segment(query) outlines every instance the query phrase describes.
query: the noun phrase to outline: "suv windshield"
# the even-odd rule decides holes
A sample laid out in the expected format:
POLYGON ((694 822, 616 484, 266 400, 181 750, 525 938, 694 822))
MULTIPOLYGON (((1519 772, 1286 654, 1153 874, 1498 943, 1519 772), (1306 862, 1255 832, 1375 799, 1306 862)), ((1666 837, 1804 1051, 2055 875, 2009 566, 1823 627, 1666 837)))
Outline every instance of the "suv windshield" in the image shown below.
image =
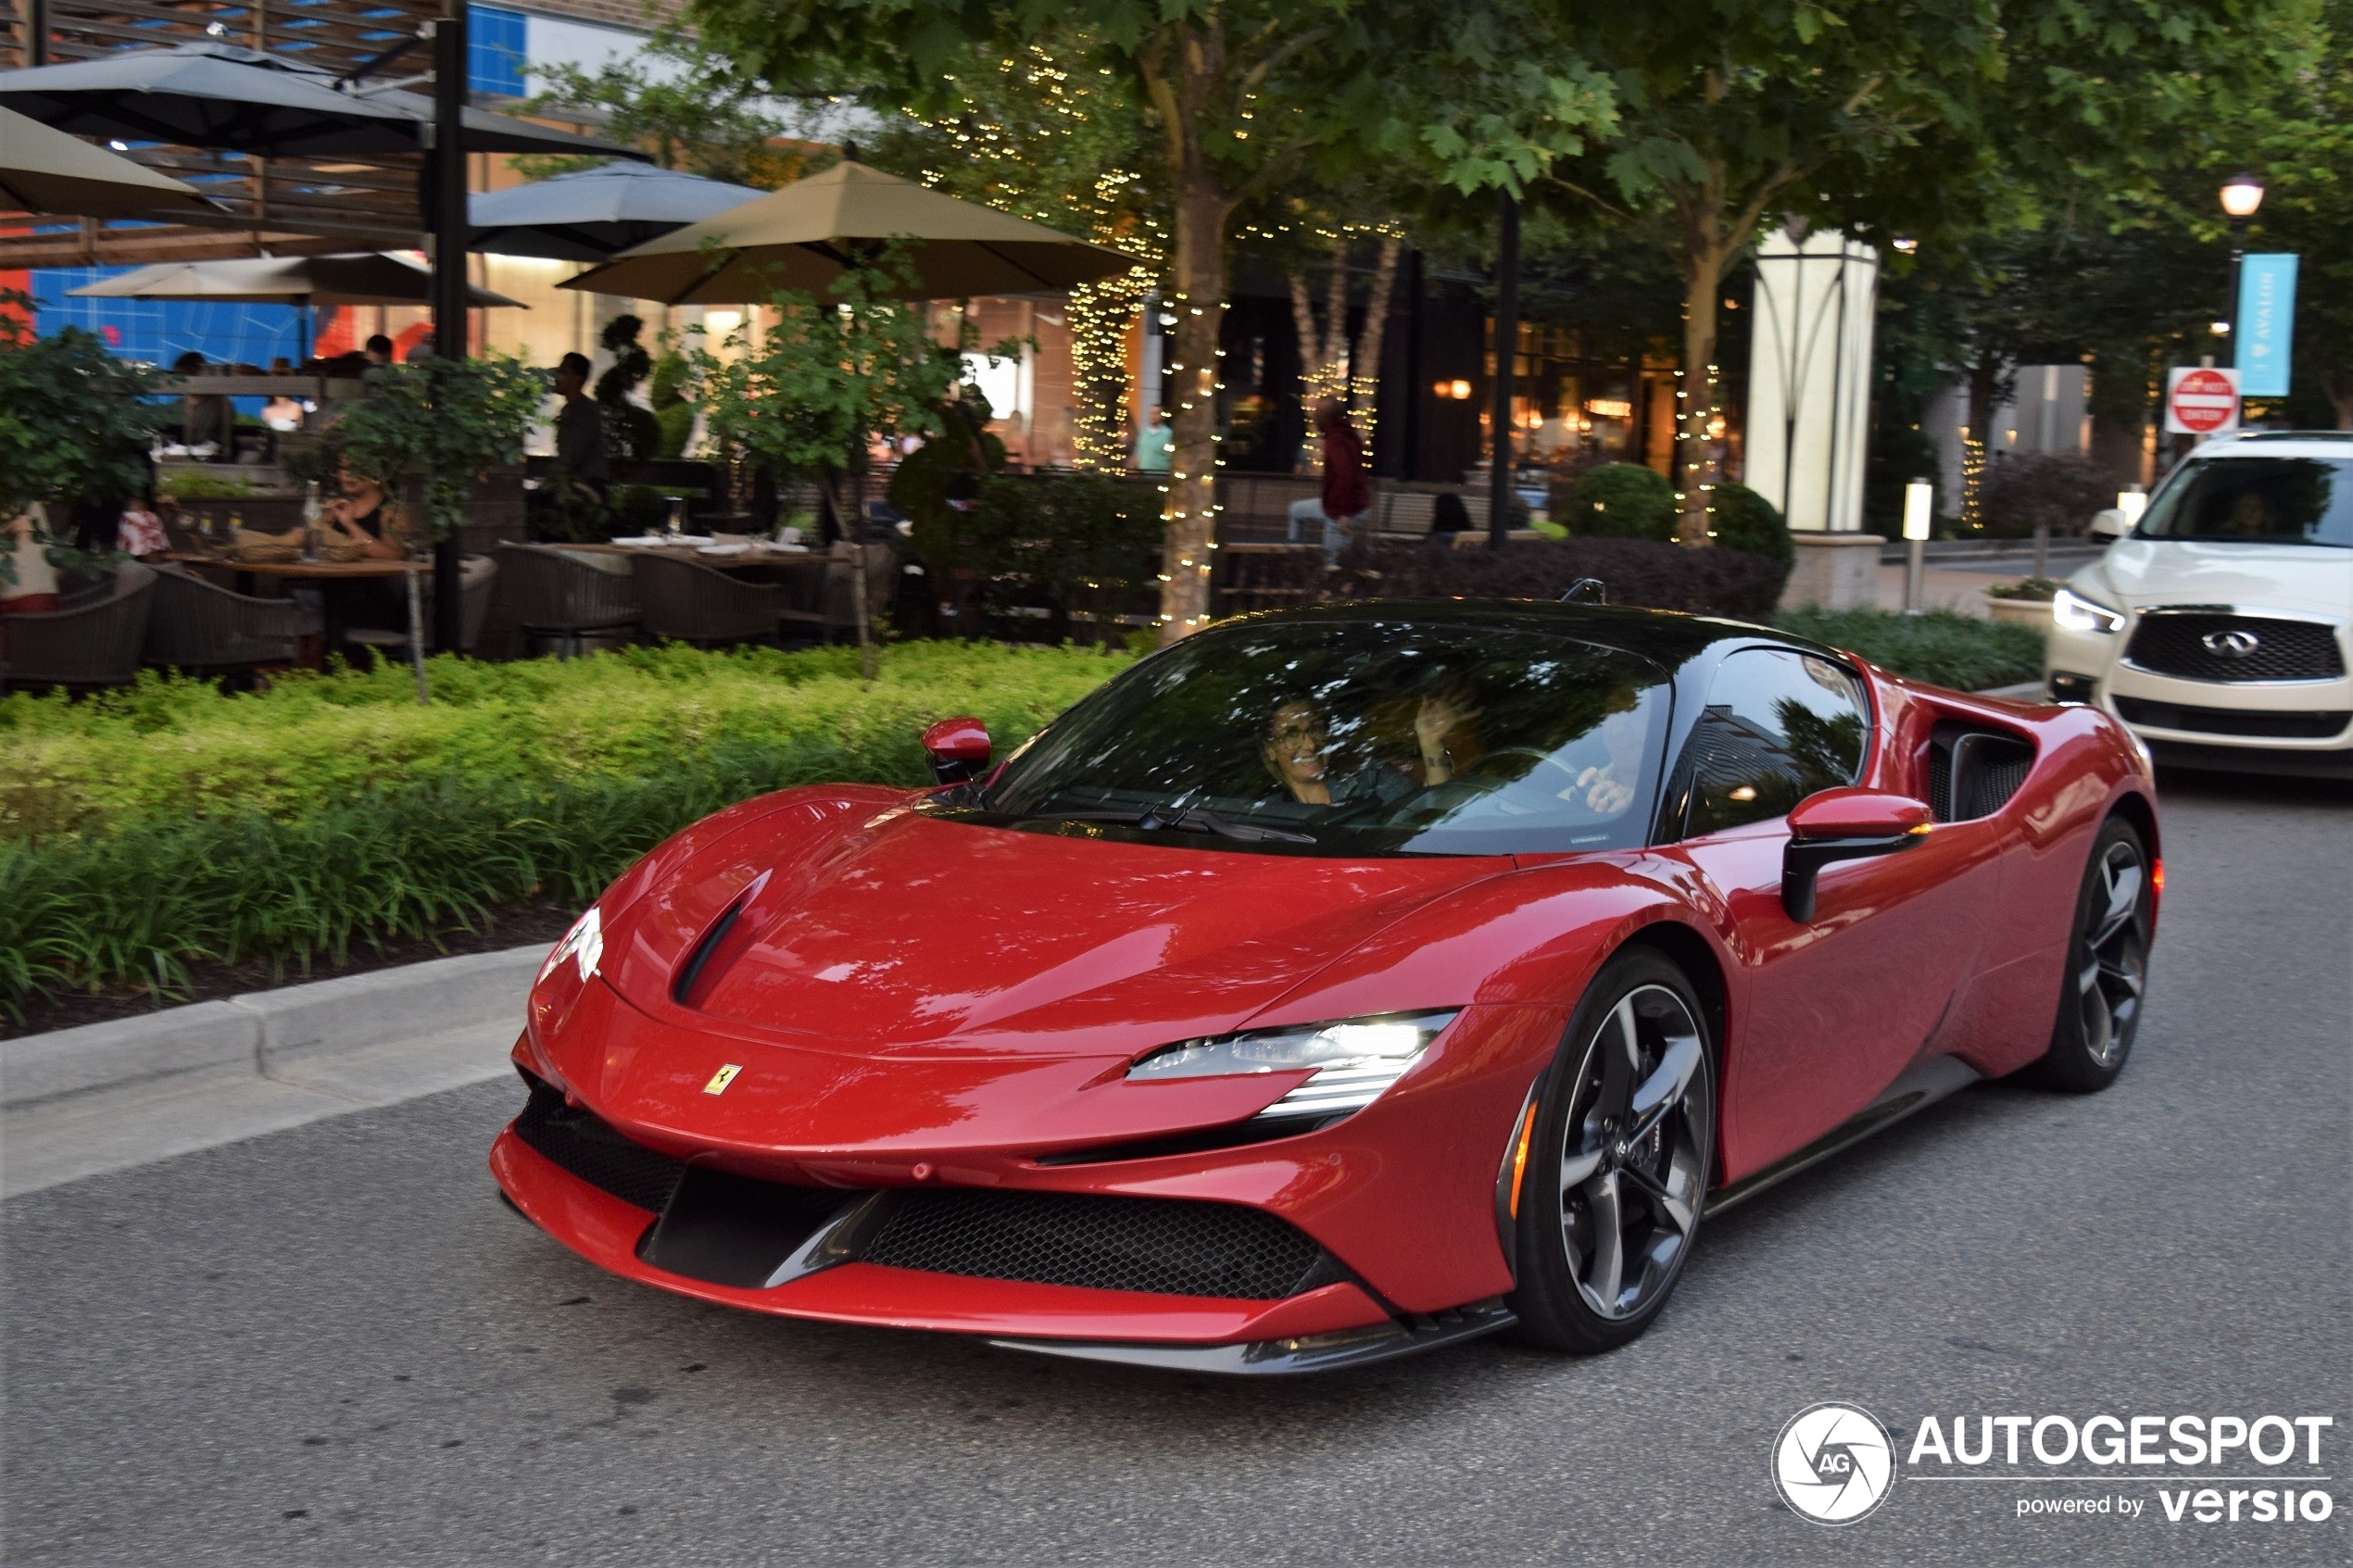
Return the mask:
POLYGON ((1058 720, 1014 757, 978 809, 982 818, 1058 831, 1142 833, 1157 842, 1320 854, 1493 854, 1630 847, 1645 842, 1667 703, 1663 672, 1644 659, 1540 630, 1378 621, 1237 627, 1203 633, 1145 662, 1058 720))
POLYGON ((2237 456, 2190 459, 2153 500, 2135 531, 2135 537, 2353 546, 2353 459, 2237 456))

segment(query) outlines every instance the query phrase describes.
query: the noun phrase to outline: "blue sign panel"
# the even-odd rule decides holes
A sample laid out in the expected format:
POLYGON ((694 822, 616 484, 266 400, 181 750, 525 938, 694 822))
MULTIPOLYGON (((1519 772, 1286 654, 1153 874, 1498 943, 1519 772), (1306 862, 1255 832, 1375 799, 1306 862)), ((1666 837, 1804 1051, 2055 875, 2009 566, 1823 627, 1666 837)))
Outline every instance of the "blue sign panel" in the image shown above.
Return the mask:
POLYGON ((2295 254, 2246 255, 2243 259, 2237 316, 2235 362, 2240 373, 2243 397, 2276 397, 2289 395, 2295 295, 2298 258, 2295 254))

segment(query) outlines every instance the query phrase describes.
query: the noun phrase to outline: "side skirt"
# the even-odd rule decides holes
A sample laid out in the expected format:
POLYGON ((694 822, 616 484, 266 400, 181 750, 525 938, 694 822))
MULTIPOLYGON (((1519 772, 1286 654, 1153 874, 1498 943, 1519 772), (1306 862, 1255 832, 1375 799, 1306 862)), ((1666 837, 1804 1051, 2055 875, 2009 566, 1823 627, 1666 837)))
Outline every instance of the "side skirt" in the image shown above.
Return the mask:
POLYGON ((1822 1137, 1734 1183, 1717 1189, 1707 1200, 1703 1213, 1714 1216, 1881 1131, 1980 1079, 1980 1074, 1954 1057, 1943 1056, 1919 1063, 1904 1073, 1872 1104, 1822 1137))
POLYGON ((1191 1372, 1241 1375, 1287 1375, 1351 1368, 1416 1354, 1496 1332, 1516 1323, 1517 1317, 1496 1298, 1427 1316, 1416 1315, 1401 1321, 1315 1336, 1220 1346, 1191 1346, 1143 1343, 992 1338, 987 1342, 999 1348, 1077 1360, 1191 1372))

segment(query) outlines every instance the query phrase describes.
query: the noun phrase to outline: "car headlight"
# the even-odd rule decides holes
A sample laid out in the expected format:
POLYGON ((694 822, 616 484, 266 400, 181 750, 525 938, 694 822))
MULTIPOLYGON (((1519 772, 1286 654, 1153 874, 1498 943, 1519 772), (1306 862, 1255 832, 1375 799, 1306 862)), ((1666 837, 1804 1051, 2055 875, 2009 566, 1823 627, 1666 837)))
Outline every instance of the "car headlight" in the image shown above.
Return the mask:
POLYGON ((1459 1009, 1258 1030, 1188 1041, 1160 1048, 1131 1064, 1125 1077, 1130 1082, 1142 1082, 1315 1070, 1314 1074, 1257 1115, 1256 1120, 1317 1117, 1361 1110, 1396 1082, 1455 1016, 1459 1009))
POLYGON ((2060 588, 2055 596, 2053 603, 2053 620, 2057 626, 2071 631, 2113 633, 2121 630, 2127 621, 2122 613, 2082 596, 2067 588, 2060 588))
POLYGON ((544 961, 534 985, 543 983, 569 958, 576 962, 580 979, 584 984, 597 972, 603 947, 599 907, 593 903, 574 923, 544 961))

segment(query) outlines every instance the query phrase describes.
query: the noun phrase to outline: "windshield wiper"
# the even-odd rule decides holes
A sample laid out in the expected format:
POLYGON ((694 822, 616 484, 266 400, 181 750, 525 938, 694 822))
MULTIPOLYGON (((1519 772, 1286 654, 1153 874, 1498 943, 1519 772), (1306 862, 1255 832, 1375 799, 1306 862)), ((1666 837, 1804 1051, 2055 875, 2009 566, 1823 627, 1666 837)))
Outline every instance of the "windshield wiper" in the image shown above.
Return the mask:
POLYGON ((1026 813, 1024 819, 1112 822, 1131 825, 1149 831, 1167 828, 1202 830, 1246 843, 1268 841, 1311 844, 1317 842, 1313 834, 1233 822, 1200 806, 1186 807, 1156 804, 1138 809, 1088 809, 1026 813))

